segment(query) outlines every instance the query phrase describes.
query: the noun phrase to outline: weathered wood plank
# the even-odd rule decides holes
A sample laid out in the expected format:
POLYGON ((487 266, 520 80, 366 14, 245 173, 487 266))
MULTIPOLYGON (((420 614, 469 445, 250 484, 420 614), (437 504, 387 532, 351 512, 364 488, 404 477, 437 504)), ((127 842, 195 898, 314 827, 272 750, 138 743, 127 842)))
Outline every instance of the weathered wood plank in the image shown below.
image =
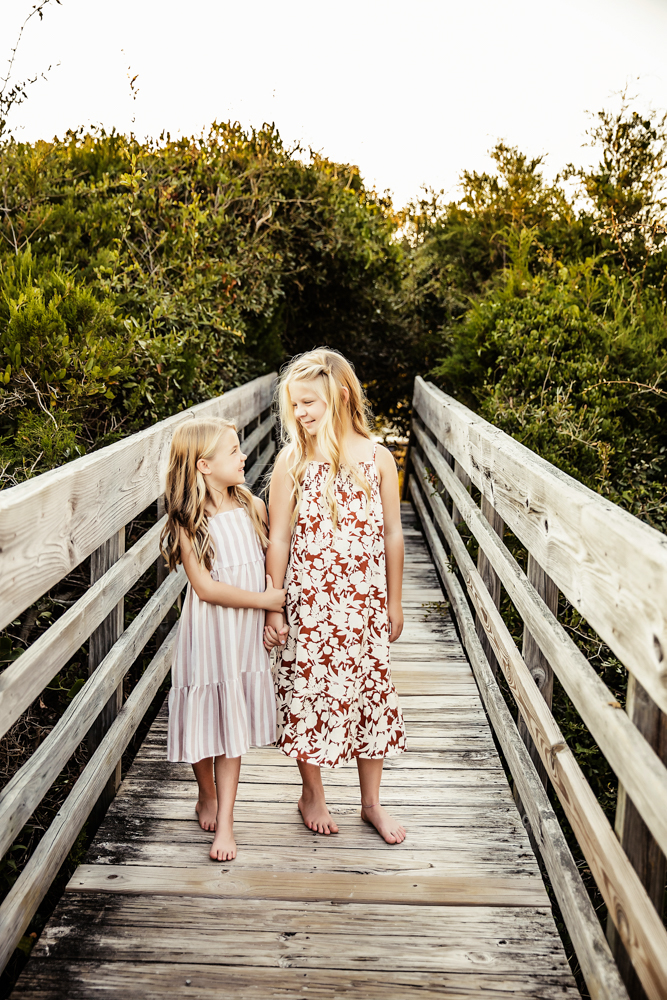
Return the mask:
POLYGON ((0 493, 0 548, 4 570, 0 578, 0 629, 4 627, 28 606, 68 573, 109 537, 117 532, 163 492, 171 437, 175 428, 185 421, 207 416, 223 416, 235 420, 241 428, 270 404, 276 376, 270 374, 177 414, 143 431, 0 493))
MULTIPOLYGON (((646 892, 614 834, 598 802, 537 688, 500 615, 485 589, 466 549, 440 497, 436 494, 428 496, 430 505, 458 563, 477 614, 483 622, 501 668, 596 881, 650 1000, 658 1000, 667 989, 667 933, 646 892)), ((419 460, 415 454, 413 461, 418 468, 419 460)))
POLYGON ((67 708, 55 726, 33 754, 0 793, 0 855, 6 851, 46 793, 98 715, 158 626, 185 583, 185 574, 181 566, 178 571, 172 574, 147 603, 67 708))
POLYGON ((538 845, 577 954, 587 986, 593 1000, 626 1000, 627 995, 578 869, 536 770, 516 727, 491 669, 485 658, 467 601, 430 518, 414 477, 411 484, 411 493, 460 625, 463 640, 477 678, 485 705, 521 796, 525 802, 533 836, 538 845))
POLYGON ((562 472, 419 377, 415 384, 414 406, 425 423, 463 466, 477 488, 490 500, 503 519, 566 596, 663 709, 667 712, 667 537, 562 472))
POLYGON ((298 901, 313 900, 404 903, 420 905, 548 906, 548 898, 540 879, 530 879, 426 875, 372 875, 351 877, 347 874, 324 872, 316 874, 234 869, 223 873, 214 864, 184 869, 121 865, 84 865, 79 866, 67 886, 67 892, 105 892, 228 898, 283 899, 298 901))
MULTIPOLYGON (((89 636, 88 671, 90 676, 103 660, 120 637, 124 629, 124 599, 121 599, 106 618, 89 636)), ((90 563, 90 580, 91 588, 121 557, 125 551, 125 526, 92 553, 90 563)), ((87 740, 90 753, 94 753, 122 706, 123 696, 122 680, 88 731, 87 740)), ((119 761, 91 814, 92 825, 97 826, 118 789, 121 779, 121 766, 119 761)))
MULTIPOLYGON (((457 498, 462 514, 495 567, 510 597, 562 683, 566 691, 612 767, 629 793, 659 845, 667 852, 667 769, 653 749, 619 706, 614 696, 564 630, 495 533, 490 530, 476 507, 451 475, 449 468, 435 451, 430 451, 429 459, 457 498)), ((436 496, 431 503, 441 528, 446 533, 455 531, 442 502, 436 496)), ((456 538, 452 533, 452 545, 456 547, 462 561, 470 567, 471 562, 456 531, 456 538)), ((470 585, 481 600, 484 595, 475 575, 470 574, 470 585)), ((499 623, 506 642, 508 638, 507 629, 499 623)), ((427 453, 430 445, 425 438, 422 446, 427 453)), ((416 427, 416 435, 424 434, 416 427)), ((421 461, 415 456, 416 467, 421 461)))
POLYGON ((190 1000, 194 996, 232 997, 236 1000, 255 1000, 259 997, 280 1000, 327 1000, 349 996, 366 1000, 444 1000, 506 1000, 513 996, 528 1000, 578 1000, 579 994, 575 986, 549 970, 495 975, 486 973, 473 954, 466 957, 466 971, 451 973, 386 973, 377 969, 348 971, 227 967, 220 955, 220 965, 182 963, 176 969, 173 963, 141 963, 140 976, 135 962, 121 963, 61 962, 35 958, 30 976, 23 974, 13 996, 29 996, 33 1000, 87 1000, 99 994, 110 1000, 164 1000, 165 996, 190 1000))
POLYGON ((53 678, 118 603, 124 595, 144 573, 157 556, 159 537, 164 521, 160 521, 114 564, 98 581, 13 663, 0 674, 0 735, 3 735, 53 678))
POLYGON ((108 779, 170 668, 175 628, 151 662, 99 746, 91 758, 15 883, 0 907, 0 969, 4 967, 69 852, 108 779))

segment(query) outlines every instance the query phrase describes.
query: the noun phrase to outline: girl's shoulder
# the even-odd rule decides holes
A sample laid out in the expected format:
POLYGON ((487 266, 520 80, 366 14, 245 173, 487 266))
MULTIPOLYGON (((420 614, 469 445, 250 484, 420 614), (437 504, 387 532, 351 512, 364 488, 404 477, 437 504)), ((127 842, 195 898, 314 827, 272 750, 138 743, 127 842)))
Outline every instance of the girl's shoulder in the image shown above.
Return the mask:
POLYGON ((397 470, 396 461, 391 451, 383 445, 377 444, 375 450, 375 463, 378 473, 381 482, 383 475, 397 475, 397 470))

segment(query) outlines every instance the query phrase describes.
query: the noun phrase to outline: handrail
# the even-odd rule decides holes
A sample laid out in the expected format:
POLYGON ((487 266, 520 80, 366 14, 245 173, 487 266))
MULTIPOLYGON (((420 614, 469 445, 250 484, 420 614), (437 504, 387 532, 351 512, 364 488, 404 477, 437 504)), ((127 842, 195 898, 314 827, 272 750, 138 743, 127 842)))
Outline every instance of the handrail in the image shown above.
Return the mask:
POLYGON ((264 414, 271 404, 275 375, 267 375, 172 416, 138 433, 0 493, 0 551, 2 555, 2 573, 0 577, 0 630, 5 626, 157 498, 163 492, 171 437, 177 425, 198 417, 215 416, 236 420, 240 430, 264 414))
MULTIPOLYGON (((118 545, 109 565, 109 541, 163 492, 170 441, 176 426, 201 416, 220 416, 235 420, 249 459, 245 482, 254 487, 275 454, 274 419, 271 409, 276 374, 270 374, 176 415, 121 441, 0 493, 0 629, 21 613, 88 556, 97 552, 100 579, 14 662, 0 676, 0 735, 4 734, 86 641, 102 635, 105 623, 135 583, 158 558, 158 542, 164 516, 125 553, 118 545)), ((0 908, 0 970, 5 965, 105 788, 113 793, 120 758, 170 668, 174 634, 173 628, 123 707, 109 702, 152 635, 163 626, 186 580, 182 567, 166 576, 126 630, 121 625, 93 665, 95 669, 47 737, 0 793, 0 856, 9 848, 86 734, 94 733, 93 755, 0 908)))
POLYGON ((553 670, 620 781, 624 792, 644 822, 644 844, 650 843, 658 853, 667 851, 667 770, 637 716, 626 713, 574 643, 529 578, 537 564, 634 675, 657 713, 667 707, 667 674, 659 651, 667 649, 667 538, 572 479, 420 377, 415 382, 408 487, 444 583, 486 707, 515 780, 523 807, 556 893, 592 997, 620 996, 610 971, 611 956, 598 921, 581 932, 582 885, 563 858, 553 824, 547 829, 536 812, 534 761, 513 751, 517 728, 498 708, 499 688, 491 667, 502 672, 517 706, 527 747, 541 763, 558 797, 607 906, 616 931, 609 935, 618 958, 620 939, 649 998, 667 996, 667 934, 656 906, 664 889, 664 866, 658 876, 642 867, 636 847, 621 830, 619 842, 562 735, 550 707, 550 699, 539 670, 531 670, 511 636, 500 610, 501 584, 524 622, 524 635, 536 643, 546 670, 553 670), (529 553, 528 577, 502 540, 503 521, 529 553), (462 519, 480 547, 477 568, 456 526, 462 519), (468 491, 470 483, 481 492, 482 510, 468 491))

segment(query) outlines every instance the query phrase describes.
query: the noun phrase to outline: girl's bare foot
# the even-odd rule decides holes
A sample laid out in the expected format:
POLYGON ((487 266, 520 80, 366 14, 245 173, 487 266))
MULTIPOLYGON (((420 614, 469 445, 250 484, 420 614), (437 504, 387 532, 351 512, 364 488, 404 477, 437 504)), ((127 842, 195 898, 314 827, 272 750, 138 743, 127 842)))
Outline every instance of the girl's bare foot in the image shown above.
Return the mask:
POLYGON ((305 826, 316 833, 328 835, 332 833, 338 833, 338 829, 329 812, 324 795, 314 795, 304 789, 298 804, 305 826))
POLYGON ((200 797, 196 803, 195 810, 198 816, 200 826, 204 831, 214 832, 216 828, 217 799, 202 798, 200 797))
POLYGON ((210 852, 211 859, 217 861, 230 861, 236 858, 237 852, 237 847, 233 833, 233 820, 218 821, 216 834, 210 852))
POLYGON ((373 826, 388 844, 399 844, 403 842, 406 836, 406 829, 396 820, 378 803, 378 804, 361 808, 361 819, 373 826))

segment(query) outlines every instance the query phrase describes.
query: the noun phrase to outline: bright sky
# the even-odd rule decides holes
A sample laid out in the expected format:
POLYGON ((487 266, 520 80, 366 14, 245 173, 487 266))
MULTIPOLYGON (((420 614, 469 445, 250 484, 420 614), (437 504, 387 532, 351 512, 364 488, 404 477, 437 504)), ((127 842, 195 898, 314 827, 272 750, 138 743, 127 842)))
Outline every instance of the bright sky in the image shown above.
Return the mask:
MULTIPOLYGON (((615 96, 627 83, 642 105, 667 110, 667 0, 339 0, 326 3, 316 0, 131 0, 65 0, 46 9, 43 23, 30 21, 17 59, 16 78, 57 63, 46 82, 39 81, 12 120, 18 139, 52 138, 70 128, 98 123, 144 136, 198 132, 213 120, 237 119, 246 127, 274 121, 286 141, 299 140, 338 161, 358 164, 367 182, 392 191, 397 205, 417 195, 423 184, 453 193, 461 170, 488 168, 487 151, 500 137, 531 155, 548 154, 547 173, 553 174, 567 162, 586 163, 592 154, 582 147, 589 112, 614 104, 615 96), (128 67, 138 76, 136 101, 131 96, 128 67)), ((19 26, 35 0, 0 0, 0 59, 9 54, 19 26)))

